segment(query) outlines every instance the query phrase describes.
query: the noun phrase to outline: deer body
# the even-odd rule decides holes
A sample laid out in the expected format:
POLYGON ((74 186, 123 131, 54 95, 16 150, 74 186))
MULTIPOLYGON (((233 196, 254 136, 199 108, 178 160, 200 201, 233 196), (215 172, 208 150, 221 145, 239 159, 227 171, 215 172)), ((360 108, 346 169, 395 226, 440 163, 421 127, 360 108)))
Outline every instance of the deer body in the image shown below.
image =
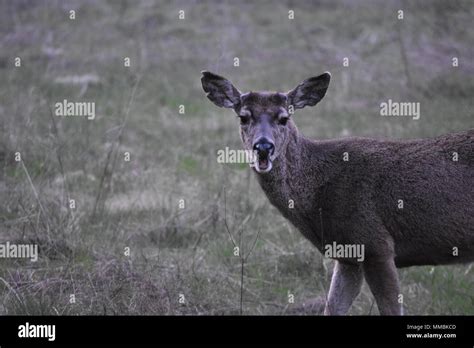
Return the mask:
POLYGON ((272 170, 266 175, 257 175, 258 180, 269 200, 289 220, 323 253, 325 244, 335 241, 339 244, 364 244, 369 257, 386 257, 388 253, 393 256, 397 267, 417 265, 431 265, 474 261, 474 169, 466 170, 466 164, 453 163, 448 148, 457 148, 474 167, 474 130, 433 139, 397 142, 358 138, 340 140, 312 141, 296 134, 294 145, 287 148, 289 161, 276 160, 272 170), (305 203, 302 207, 289 208, 289 200, 305 203), (453 258, 453 246, 458 247, 459 255, 453 258), (350 155, 346 163, 341 159, 346 151, 350 155), (404 201, 403 209, 398 207, 399 198, 404 201))
POLYGON ((427 139, 407 140, 382 140, 363 138, 351 138, 332 140, 310 140, 301 135, 286 111, 291 104, 298 108, 317 103, 325 94, 330 76, 325 74, 305 81, 287 94, 266 92, 242 94, 226 80, 214 74, 204 73, 203 86, 210 99, 220 106, 233 107, 241 119, 241 137, 245 147, 256 150, 260 157, 254 168, 260 185, 270 201, 307 239, 323 253, 327 245, 363 245, 365 252, 363 263, 350 256, 338 258, 333 274, 325 314, 346 314, 356 296, 365 277, 375 298, 381 314, 402 314, 397 267, 474 262, 474 130, 427 139))

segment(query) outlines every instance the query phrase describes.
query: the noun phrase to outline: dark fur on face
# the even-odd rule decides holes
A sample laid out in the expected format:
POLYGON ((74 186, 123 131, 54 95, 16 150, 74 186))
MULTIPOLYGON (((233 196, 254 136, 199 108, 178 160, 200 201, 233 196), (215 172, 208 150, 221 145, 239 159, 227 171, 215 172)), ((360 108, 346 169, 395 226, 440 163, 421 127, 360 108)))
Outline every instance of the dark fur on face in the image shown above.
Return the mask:
POLYGON ((202 82, 203 88, 207 93, 207 97, 218 106, 234 109, 240 120, 240 133, 245 149, 251 151, 256 150, 258 159, 253 165, 256 171, 263 174, 271 171, 274 162, 280 155, 285 153, 290 131, 296 128, 291 120, 291 115, 295 109, 315 105, 324 97, 330 81, 330 74, 326 73, 306 80, 287 93, 273 92, 250 92, 243 94, 226 79, 218 75, 208 72, 203 72, 202 82), (257 151, 260 144, 271 148, 271 151, 257 151))
MULTIPOLYGON (((274 152, 270 155, 268 165, 266 171, 271 170, 272 163, 285 149, 289 131, 288 125, 289 115, 287 102, 288 98, 284 93, 274 93, 270 92, 262 93, 251 92, 241 96, 241 103, 239 108, 236 112, 240 118, 240 133, 242 141, 246 150, 253 150, 256 143, 263 138, 274 144, 274 152)), ((258 171, 263 171, 261 163, 257 162, 254 167, 258 171)))

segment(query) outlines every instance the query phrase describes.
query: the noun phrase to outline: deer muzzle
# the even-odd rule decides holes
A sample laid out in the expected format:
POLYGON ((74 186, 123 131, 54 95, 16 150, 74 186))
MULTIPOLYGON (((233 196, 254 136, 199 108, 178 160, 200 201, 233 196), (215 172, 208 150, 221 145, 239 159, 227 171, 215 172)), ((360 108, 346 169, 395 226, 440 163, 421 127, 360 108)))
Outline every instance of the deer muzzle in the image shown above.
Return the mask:
POLYGON ((259 139, 259 140, 253 144, 253 149, 257 155, 257 158, 254 166, 257 172, 262 173, 268 172, 271 170, 272 166, 271 158, 274 152, 275 148, 273 142, 264 137, 259 139))

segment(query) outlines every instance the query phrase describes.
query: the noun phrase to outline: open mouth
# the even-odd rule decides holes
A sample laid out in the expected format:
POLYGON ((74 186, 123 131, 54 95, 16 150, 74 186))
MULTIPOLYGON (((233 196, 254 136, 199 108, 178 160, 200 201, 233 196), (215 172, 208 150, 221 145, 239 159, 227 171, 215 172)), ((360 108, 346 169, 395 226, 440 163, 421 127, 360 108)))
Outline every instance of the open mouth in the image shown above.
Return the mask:
POLYGON ((270 171, 272 167, 272 163, 268 155, 261 155, 259 156, 258 157, 256 163, 255 161, 255 166, 254 166, 257 172, 261 173, 265 173, 270 171))
POLYGON ((254 159, 253 166, 258 173, 265 173, 269 172, 272 168, 272 163, 274 159, 274 153, 275 147, 273 142, 262 136, 253 146, 254 154, 255 155, 254 159))

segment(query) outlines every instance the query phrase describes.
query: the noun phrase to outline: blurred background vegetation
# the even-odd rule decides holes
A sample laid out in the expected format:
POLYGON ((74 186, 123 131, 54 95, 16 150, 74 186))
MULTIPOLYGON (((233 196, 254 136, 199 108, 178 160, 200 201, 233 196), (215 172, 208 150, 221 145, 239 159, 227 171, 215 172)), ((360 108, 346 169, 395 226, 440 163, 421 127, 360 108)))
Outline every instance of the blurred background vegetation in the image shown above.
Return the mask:
MULTIPOLYGON (((305 78, 330 70, 333 76, 327 96, 316 108, 299 111, 295 116, 299 128, 307 137, 326 138, 356 135, 399 138, 426 137, 473 128, 474 60, 474 33, 472 29, 473 1, 239 1, 17 1, 0 1, 0 121, 0 242, 37 243, 40 249, 40 261, 0 260, 0 314, 239 314, 241 264, 224 227, 224 186, 230 230, 249 245, 260 230, 256 246, 244 267, 243 314, 275 314, 302 313, 301 303, 311 298, 326 296, 332 271, 332 261, 324 259, 268 202, 247 166, 217 164, 216 151, 225 147, 241 148, 236 119, 231 111, 217 108, 206 99, 200 84, 200 70, 208 70, 227 76, 241 91, 265 89, 287 91, 305 78), (50 108, 62 100, 96 102, 96 119, 55 117, 50 108), (379 104, 388 100, 421 102, 421 119, 379 117, 379 104), (20 152, 23 162, 14 162, 14 152, 20 152), (21 67, 14 67, 14 57, 21 57, 21 67), (459 57, 459 67, 452 67, 452 57, 459 57), (69 10, 76 10, 76 20, 69 19, 69 10), (124 57, 131 58, 131 67, 124 67, 124 57), (124 151, 131 153, 131 162, 124 161, 124 151), (69 199, 76 200, 76 209, 69 209, 69 199), (288 303, 288 293, 295 295, 295 304, 288 303), (178 20, 179 10, 185 10, 185 20, 178 20), (398 10, 404 10, 404 20, 397 20, 398 10), (179 199, 185 199, 185 209, 179 209, 179 199), (179 105, 185 105, 185 114, 178 114, 179 105), (287 19, 289 10, 294 10, 294 20, 287 19), (349 67, 343 67, 343 58, 349 58, 349 67), (179 303, 179 294, 185 295, 185 304, 179 303), (233 66, 235 56, 241 61, 238 67, 233 66)), ((400 271, 406 314, 474 314, 474 272, 472 265, 408 268, 400 271)), ((377 314, 370 292, 365 284, 350 314, 377 314)))

